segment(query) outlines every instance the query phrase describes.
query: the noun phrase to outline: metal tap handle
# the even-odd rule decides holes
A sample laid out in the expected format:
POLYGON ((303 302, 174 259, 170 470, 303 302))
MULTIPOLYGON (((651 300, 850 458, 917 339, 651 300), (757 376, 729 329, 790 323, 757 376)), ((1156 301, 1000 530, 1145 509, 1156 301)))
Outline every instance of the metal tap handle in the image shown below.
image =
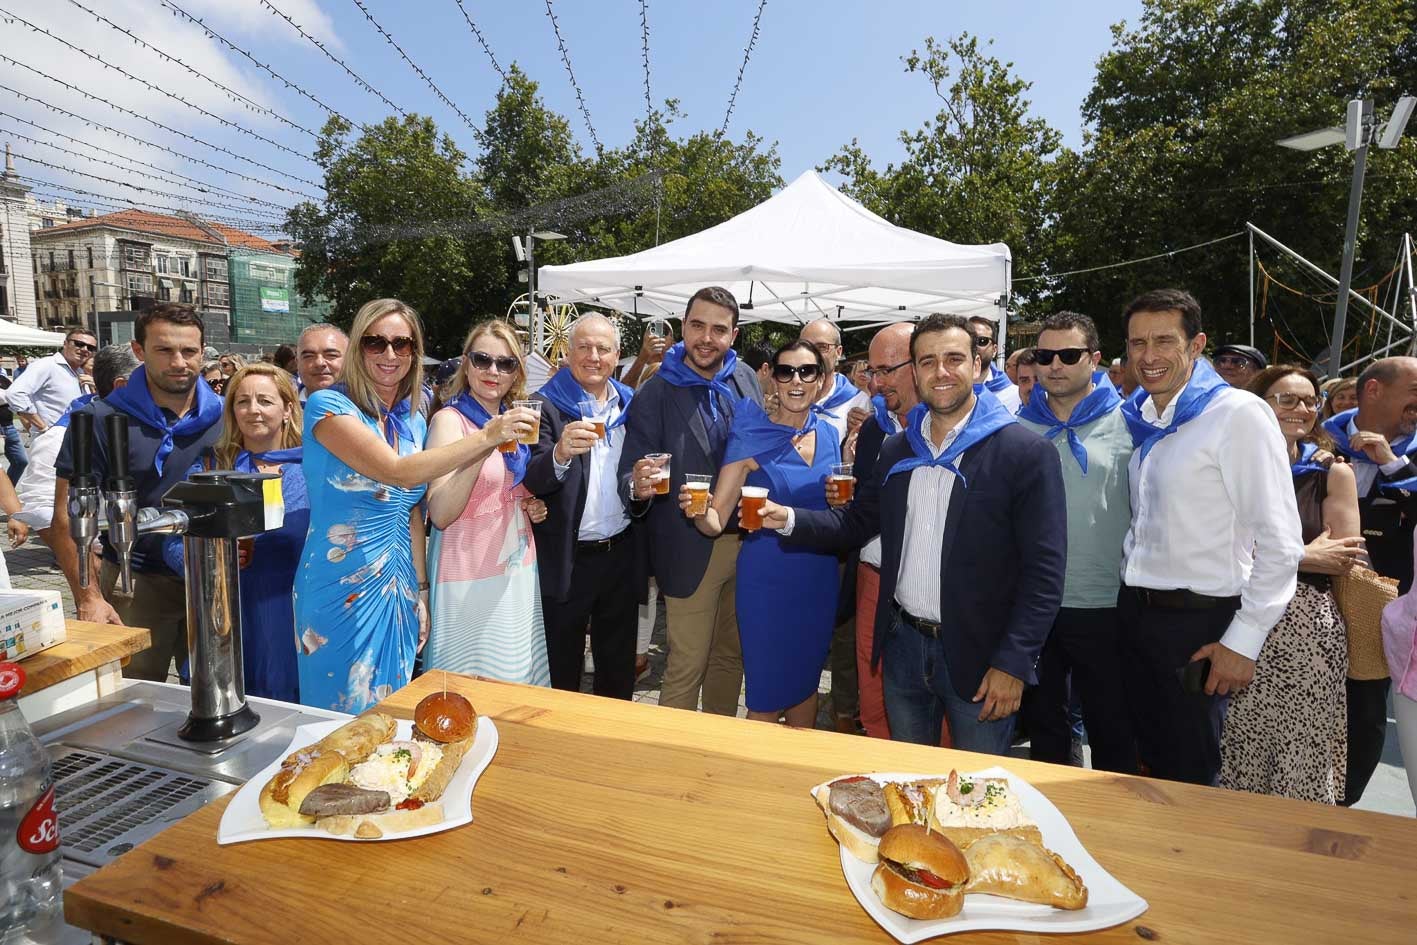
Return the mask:
POLYGON ((72 464, 71 482, 76 485, 90 484, 94 477, 92 458, 93 426, 93 414, 83 411, 76 411, 70 415, 69 421, 72 464))
POLYGON ((128 452, 128 428, 126 415, 120 412, 114 412, 105 418, 108 446, 109 472, 107 483, 107 491, 114 493, 133 491, 134 486, 130 474, 128 452))

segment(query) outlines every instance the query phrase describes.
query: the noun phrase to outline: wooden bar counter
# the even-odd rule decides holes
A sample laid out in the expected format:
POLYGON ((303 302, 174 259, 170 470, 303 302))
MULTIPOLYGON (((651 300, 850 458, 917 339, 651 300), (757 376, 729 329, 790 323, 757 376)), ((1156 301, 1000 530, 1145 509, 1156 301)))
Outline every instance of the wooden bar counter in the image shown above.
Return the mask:
POLYGON ((66 620, 66 641, 26 658, 20 663, 26 674, 26 681, 21 691, 20 705, 28 720, 34 722, 64 709, 87 703, 114 690, 121 683, 121 669, 134 654, 151 646, 150 632, 146 629, 73 620, 66 620))
MULTIPOLYGON (((65 917, 72 924, 132 943, 297 943, 301 945, 506 942, 891 942, 847 891, 833 840, 807 790, 816 783, 847 772, 977 770, 998 758, 725 718, 448 675, 447 682, 497 721, 502 745, 473 794, 474 824, 420 839, 358 844, 324 840, 272 840, 221 847, 214 840, 225 800, 214 802, 66 892, 65 917)), ((1101 865, 1151 904, 1140 918, 1102 932, 1056 938, 1118 943, 1412 943, 1417 937, 1417 822, 1408 819, 1003 758, 1003 764, 1047 794, 1101 865)), ((444 684, 434 672, 393 695, 382 708, 406 719, 423 696, 444 684)), ((953 941, 1044 943, 1054 937, 1011 933, 972 933, 953 941)))

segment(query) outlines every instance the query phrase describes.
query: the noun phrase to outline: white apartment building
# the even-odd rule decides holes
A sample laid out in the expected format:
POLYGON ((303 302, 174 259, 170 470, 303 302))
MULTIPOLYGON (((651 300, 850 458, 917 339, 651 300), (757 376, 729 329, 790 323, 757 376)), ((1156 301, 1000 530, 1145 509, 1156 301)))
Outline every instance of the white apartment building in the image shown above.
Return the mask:
POLYGON ((34 201, 29 192, 31 188, 19 180, 7 145, 5 149, 5 167, 0 179, 0 318, 31 326, 37 325, 35 287, 29 236, 30 228, 29 204, 34 201))

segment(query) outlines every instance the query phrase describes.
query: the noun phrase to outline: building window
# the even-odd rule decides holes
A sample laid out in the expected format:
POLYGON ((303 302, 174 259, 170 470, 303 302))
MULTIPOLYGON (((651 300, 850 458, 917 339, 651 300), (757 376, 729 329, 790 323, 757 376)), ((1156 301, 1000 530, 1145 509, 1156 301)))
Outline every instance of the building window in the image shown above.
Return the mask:
POLYGON ((192 260, 188 257, 184 256, 180 258, 180 273, 183 277, 190 278, 192 277, 192 260))
POLYGON ((229 291, 227 286, 221 285, 208 284, 205 288, 204 297, 206 303, 213 306, 227 307, 229 303, 229 291))
POLYGON ((7 289, 5 285, 0 285, 0 317, 10 318, 13 314, 9 308, 7 289))
POLYGON ((68 262, 68 269, 73 271, 76 267, 75 260, 75 254, 73 249, 69 249, 67 252, 68 262))
POLYGON ((41 222, 41 228, 52 228, 55 224, 53 219, 48 217, 44 217, 41 222))
POLYGON ((87 265, 89 269, 94 269, 94 258, 92 246, 86 247, 87 257, 87 265))
POLYGON ((48 271, 53 272, 56 266, 55 259, 55 254, 53 251, 49 251, 48 256, 48 271))
POLYGON ((188 286, 184 285, 180 287, 180 294, 179 301, 183 303, 190 304, 195 300, 192 292, 188 286))
POLYGON ((214 258, 207 258, 205 261, 205 278, 211 280, 227 281, 228 276, 226 263, 225 260, 214 258))

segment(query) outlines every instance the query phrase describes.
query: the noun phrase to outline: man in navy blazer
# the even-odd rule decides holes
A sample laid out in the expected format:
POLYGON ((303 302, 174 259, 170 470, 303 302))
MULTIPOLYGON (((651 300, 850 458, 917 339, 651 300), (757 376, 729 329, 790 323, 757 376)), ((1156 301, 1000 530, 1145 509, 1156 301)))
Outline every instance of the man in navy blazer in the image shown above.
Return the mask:
POLYGON ((715 540, 702 535, 679 508, 677 498, 688 473, 717 475, 721 467, 737 401, 747 396, 761 405, 762 395, 755 374, 730 348, 737 334, 738 304, 728 290, 714 287, 699 290, 688 302, 683 321, 683 341, 666 350, 658 372, 635 393, 628 413, 626 442, 620 460, 621 494, 631 514, 645 519, 650 568, 665 599, 669 656, 661 687, 660 704, 689 709, 703 708, 716 714, 736 715, 742 683, 742 660, 733 598, 739 537, 735 523, 715 540), (671 454, 668 493, 655 492, 655 466, 644 457, 661 453, 671 454))
POLYGON ((973 388, 980 358, 967 322, 956 315, 926 317, 912 333, 910 348, 920 402, 909 416, 907 430, 884 441, 873 473, 847 508, 812 512, 768 504, 763 520, 795 542, 826 550, 857 547, 879 531, 883 544, 873 661, 881 661, 885 701, 892 739, 937 745, 942 720, 947 717, 955 748, 1000 754, 1008 751, 1024 686, 1036 682, 1035 665, 1062 600, 1066 553, 1066 504, 1059 455, 1046 440, 1027 430, 986 390, 973 388))

